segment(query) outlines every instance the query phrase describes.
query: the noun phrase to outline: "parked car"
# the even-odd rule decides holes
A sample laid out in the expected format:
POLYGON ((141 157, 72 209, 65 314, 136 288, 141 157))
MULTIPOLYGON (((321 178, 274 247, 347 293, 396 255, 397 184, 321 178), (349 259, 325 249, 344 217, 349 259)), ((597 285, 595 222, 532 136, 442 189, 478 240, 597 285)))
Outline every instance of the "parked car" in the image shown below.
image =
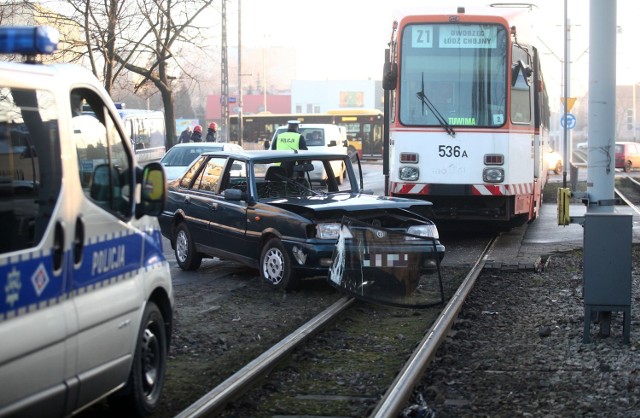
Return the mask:
POLYGON ((238 151, 243 149, 240 145, 229 143, 199 142, 201 143, 182 143, 174 145, 163 157, 160 162, 164 167, 166 175, 168 180, 172 180, 180 176, 199 155, 205 152, 222 151, 238 151))
POLYGON ((544 154, 544 163, 548 171, 552 171, 556 174, 562 173, 563 167, 563 159, 561 155, 557 152, 551 149, 544 154))
MULTIPOLYGON (((234 260, 258 269, 262 279, 273 288, 287 290, 297 287, 300 278, 327 275, 345 217, 381 229, 375 233, 381 240, 391 233, 407 233, 411 235, 378 248, 377 254, 410 260, 415 268, 437 267, 445 252, 434 223, 427 218, 432 203, 424 201, 380 196, 362 193, 362 176, 357 176, 348 155, 314 151, 261 151, 220 152, 206 153, 199 157, 181 177, 169 183, 166 208, 160 219, 162 234, 170 240, 178 265, 184 270, 198 270, 204 257, 213 257, 234 260), (338 185, 332 168, 336 164, 345 168, 346 180, 338 185), (320 168, 330 174, 327 181, 314 180, 313 174, 320 168)), ((367 250, 372 254, 376 246, 373 242, 367 250)))
POLYGON ((586 140, 585 142, 581 142, 576 145, 577 150, 580 150, 586 152, 588 148, 588 143, 586 140))
POLYGON ((626 172, 630 172, 633 168, 640 167, 640 147, 638 143, 632 142, 615 142, 615 168, 622 168, 626 172))

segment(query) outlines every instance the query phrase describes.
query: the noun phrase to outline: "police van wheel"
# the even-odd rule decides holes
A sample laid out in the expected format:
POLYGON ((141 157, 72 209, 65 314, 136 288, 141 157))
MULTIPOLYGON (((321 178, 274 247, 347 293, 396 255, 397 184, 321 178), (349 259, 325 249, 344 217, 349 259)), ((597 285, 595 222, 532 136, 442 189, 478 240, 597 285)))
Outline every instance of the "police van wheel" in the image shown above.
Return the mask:
POLYGON ((297 279, 292 269, 291 260, 284 248, 281 242, 278 238, 271 238, 264 246, 261 253, 260 262, 260 274, 263 280, 272 288, 278 290, 291 290, 295 288, 297 283, 297 279))
POLYGON ((126 386, 119 392, 109 398, 110 404, 120 411, 135 411, 138 416, 146 416, 154 412, 159 405, 165 377, 167 357, 167 339, 163 316, 156 304, 149 301, 146 306, 142 320, 135 350, 131 372, 126 386))
POLYGON ((188 271, 196 270, 200 267, 202 260, 202 255, 196 252, 194 243, 191 237, 190 231, 185 223, 180 223, 176 229, 174 245, 175 256, 180 269, 188 271))

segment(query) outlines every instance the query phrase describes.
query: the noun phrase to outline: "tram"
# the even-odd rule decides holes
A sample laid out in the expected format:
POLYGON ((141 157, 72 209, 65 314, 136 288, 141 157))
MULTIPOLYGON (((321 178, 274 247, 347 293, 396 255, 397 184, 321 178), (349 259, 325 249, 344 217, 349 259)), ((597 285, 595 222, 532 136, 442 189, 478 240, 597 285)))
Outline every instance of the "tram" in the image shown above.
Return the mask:
POLYGON ((521 225, 536 218, 541 207, 542 193, 547 177, 543 156, 549 144, 549 105, 538 51, 535 45, 527 42, 531 18, 529 9, 500 9, 494 7, 467 14, 463 7, 439 14, 407 15, 393 25, 390 46, 383 73, 383 87, 388 98, 389 150, 385 155, 389 166, 388 189, 390 195, 428 200, 433 203, 433 218, 442 221, 490 221, 510 227, 521 225))

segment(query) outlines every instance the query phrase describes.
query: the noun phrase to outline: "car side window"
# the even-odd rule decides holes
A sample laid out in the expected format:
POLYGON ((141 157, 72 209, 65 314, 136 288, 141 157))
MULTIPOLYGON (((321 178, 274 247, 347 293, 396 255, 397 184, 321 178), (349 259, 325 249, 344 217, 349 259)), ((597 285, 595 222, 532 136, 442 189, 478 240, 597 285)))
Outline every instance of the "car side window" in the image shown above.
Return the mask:
POLYGON ((36 246, 41 240, 50 221, 50 215, 53 211, 60 194, 62 174, 60 157, 61 153, 58 125, 59 116, 54 96, 48 91, 29 89, 12 89, 3 87, 0 80, 0 237, 0 254, 26 249, 36 246))
POLYGON ((185 188, 190 188, 192 183, 197 175, 202 165, 206 159, 206 157, 199 157, 197 161, 190 167, 180 181, 180 187, 185 188))
POLYGON ((206 162, 205 166, 201 172, 197 181, 193 183, 193 189, 197 189, 201 191, 210 191, 217 192, 220 181, 226 161, 226 158, 212 157, 206 162))
POLYGON ((244 192, 248 191, 247 163, 245 161, 233 159, 228 160, 226 172, 219 191, 221 194, 224 190, 232 188, 240 190, 244 192))
POLYGON ((128 218, 132 216, 133 206, 131 195, 133 189, 132 180, 129 175, 131 164, 130 158, 122 139, 117 130, 115 123, 108 113, 103 102, 96 93, 88 89, 81 88, 72 90, 70 95, 74 143, 76 147, 81 185, 85 195, 100 207, 122 218, 128 218))

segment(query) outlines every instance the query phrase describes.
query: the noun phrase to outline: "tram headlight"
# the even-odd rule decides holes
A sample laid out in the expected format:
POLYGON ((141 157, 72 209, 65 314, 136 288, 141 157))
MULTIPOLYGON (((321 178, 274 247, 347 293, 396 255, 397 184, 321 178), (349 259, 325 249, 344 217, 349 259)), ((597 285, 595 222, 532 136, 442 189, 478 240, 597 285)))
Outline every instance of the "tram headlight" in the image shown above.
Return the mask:
POLYGON ((406 166, 404 166, 399 169, 399 176, 400 180, 413 181, 414 181, 418 180, 419 176, 419 169, 416 167, 406 166))
POLYGON ((504 169, 497 167, 488 167, 483 169, 483 181, 487 183, 500 183, 504 181, 504 169))

